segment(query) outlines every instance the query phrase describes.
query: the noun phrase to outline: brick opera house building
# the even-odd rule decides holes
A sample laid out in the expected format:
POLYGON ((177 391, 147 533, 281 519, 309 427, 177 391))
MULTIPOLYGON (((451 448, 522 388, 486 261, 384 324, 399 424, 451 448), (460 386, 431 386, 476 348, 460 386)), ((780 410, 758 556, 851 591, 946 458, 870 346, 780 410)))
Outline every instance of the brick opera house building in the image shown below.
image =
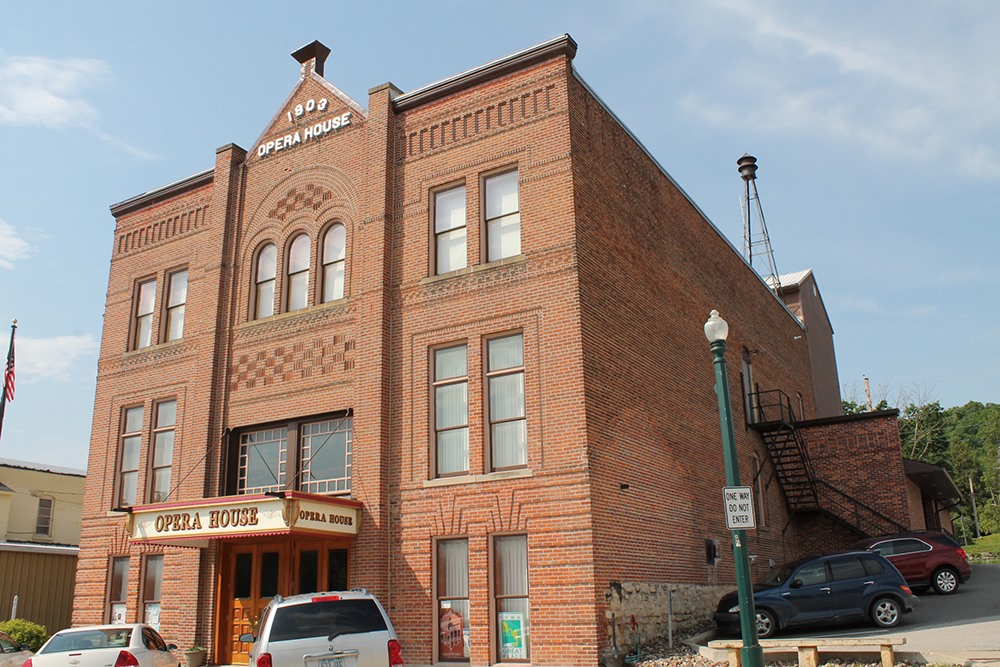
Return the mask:
POLYGON ((273 595, 364 586, 379 596, 394 621, 408 663, 596 665, 611 619, 638 618, 644 637, 665 630, 666 592, 673 591, 678 623, 702 613, 735 580, 721 499, 724 475, 712 362, 702 327, 713 307, 730 322, 729 355, 738 445, 745 484, 755 486, 759 528, 749 536, 757 574, 806 547, 834 545, 883 527, 848 525, 824 499, 827 485, 871 510, 871 520, 911 526, 894 412, 840 418, 836 372, 814 376, 809 347, 822 350, 833 330, 793 315, 571 67, 577 44, 564 36, 406 94, 387 84, 372 88, 365 108, 323 78, 327 49, 317 41, 295 52, 302 75, 250 151, 231 144, 217 150, 214 168, 112 206, 115 227, 86 491, 74 623, 150 620, 178 645, 203 644, 215 663, 246 663, 249 646, 238 641, 273 595), (865 457, 873 470, 844 469, 844 457, 865 457), (824 457, 807 458, 812 435, 823 440, 824 457), (799 467, 808 473, 805 488, 792 473, 799 467))

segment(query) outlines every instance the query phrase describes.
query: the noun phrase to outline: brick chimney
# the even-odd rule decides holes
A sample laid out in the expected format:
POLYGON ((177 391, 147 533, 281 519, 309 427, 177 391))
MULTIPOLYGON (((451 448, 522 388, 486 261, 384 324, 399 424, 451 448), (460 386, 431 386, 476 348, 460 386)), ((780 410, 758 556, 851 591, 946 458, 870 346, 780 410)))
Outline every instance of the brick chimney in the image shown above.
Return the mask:
POLYGON ((291 55, 301 64, 301 68, 303 79, 310 71, 314 71, 318 76, 323 76, 324 70, 324 64, 326 59, 330 53, 330 49, 318 41, 314 41, 294 51, 291 55))

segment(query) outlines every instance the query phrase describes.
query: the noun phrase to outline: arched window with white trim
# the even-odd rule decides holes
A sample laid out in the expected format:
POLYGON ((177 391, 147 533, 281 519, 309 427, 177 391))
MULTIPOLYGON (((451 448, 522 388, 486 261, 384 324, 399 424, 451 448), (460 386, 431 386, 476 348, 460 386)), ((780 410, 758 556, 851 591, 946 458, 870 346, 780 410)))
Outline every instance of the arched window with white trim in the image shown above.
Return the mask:
POLYGON ((253 320, 272 316, 274 312, 274 303, 276 276, 277 247, 273 244, 268 242, 258 253, 255 264, 255 290, 253 311, 254 313, 253 320))
POLYGON ((329 227, 324 236, 322 262, 322 299, 324 303, 343 298, 345 293, 346 241, 346 229, 343 224, 337 223, 329 227))

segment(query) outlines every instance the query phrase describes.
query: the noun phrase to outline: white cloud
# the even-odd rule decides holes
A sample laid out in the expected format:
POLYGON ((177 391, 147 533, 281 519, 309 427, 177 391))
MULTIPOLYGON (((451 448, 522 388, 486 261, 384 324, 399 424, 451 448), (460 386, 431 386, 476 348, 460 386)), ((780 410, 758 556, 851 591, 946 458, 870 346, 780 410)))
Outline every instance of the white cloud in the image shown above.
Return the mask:
POLYGON ((25 240, 19 237, 17 231, 2 219, 0 219, 0 269, 13 269, 15 261, 27 258, 30 253, 30 246, 25 240))
POLYGON ((883 314, 887 311, 874 300, 868 297, 852 296, 846 296, 838 299, 838 304, 845 309, 856 310, 863 312, 874 314, 883 314))
POLYGON ((0 56, 0 124, 19 126, 38 126, 56 129, 75 126, 91 129, 96 127, 99 112, 81 96, 81 92, 104 81, 108 74, 107 66, 101 61, 92 59, 68 59, 62 60, 29 56, 0 56))
POLYGON ((93 335, 88 335, 62 336, 47 338, 29 338, 18 335, 15 340, 16 354, 16 370, 19 383, 23 380, 29 383, 36 380, 52 379, 62 381, 71 381, 71 370, 75 363, 81 360, 87 360, 93 363, 87 370, 91 375, 96 374, 96 359, 100 345, 93 335))
POLYGON ((682 108, 710 123, 728 128, 741 127, 774 133, 817 137, 833 143, 849 142, 882 159, 914 161, 920 164, 936 164, 979 179, 1000 181, 1000 79, 996 76, 994 36, 1000 29, 1000 9, 938 2, 912 2, 905 15, 869 4, 852 11, 784 1, 717 0, 712 9, 717 40, 739 49, 739 58, 722 58, 724 85, 689 92, 680 99, 682 108), (953 29, 964 22, 974 26, 970 31, 953 29))

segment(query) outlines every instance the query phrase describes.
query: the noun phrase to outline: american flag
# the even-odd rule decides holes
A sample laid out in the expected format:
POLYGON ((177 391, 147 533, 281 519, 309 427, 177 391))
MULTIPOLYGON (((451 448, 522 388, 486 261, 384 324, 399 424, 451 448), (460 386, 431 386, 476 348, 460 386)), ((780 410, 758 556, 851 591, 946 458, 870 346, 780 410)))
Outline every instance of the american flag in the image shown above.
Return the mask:
POLYGON ((12 333, 10 349, 6 364, 4 375, 4 390, 7 401, 13 401, 15 388, 15 359, 13 333, 12 333))

